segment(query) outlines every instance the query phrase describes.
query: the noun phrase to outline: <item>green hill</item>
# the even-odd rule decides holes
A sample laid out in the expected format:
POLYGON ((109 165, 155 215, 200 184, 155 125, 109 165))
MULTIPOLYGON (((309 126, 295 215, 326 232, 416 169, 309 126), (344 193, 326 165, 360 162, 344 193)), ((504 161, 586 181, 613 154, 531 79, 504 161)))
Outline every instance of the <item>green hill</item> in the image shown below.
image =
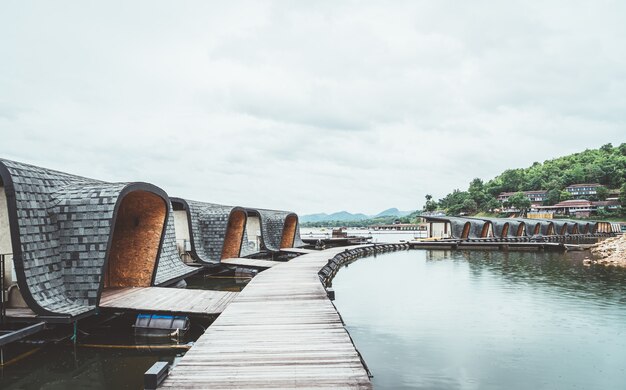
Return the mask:
POLYGON ((424 210, 444 209, 449 215, 457 215, 462 213, 473 214, 479 212, 488 212, 501 205, 495 198, 502 192, 513 192, 537 190, 548 190, 548 198, 544 204, 549 205, 557 203, 565 198, 563 191, 568 185, 582 183, 600 183, 608 189, 621 189, 621 202, 626 204, 626 142, 617 147, 607 144, 598 149, 589 149, 582 152, 545 161, 542 163, 536 162, 528 168, 506 170, 499 175, 485 183, 479 177, 472 180, 467 190, 463 191, 457 189, 436 202, 428 197, 424 210))

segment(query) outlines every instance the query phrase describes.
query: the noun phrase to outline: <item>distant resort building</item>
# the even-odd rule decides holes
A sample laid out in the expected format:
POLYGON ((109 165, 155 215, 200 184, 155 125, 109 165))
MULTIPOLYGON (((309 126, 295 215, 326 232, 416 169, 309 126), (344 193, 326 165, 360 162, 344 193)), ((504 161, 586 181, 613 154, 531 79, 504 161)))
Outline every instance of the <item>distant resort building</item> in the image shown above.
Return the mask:
POLYGON ((560 202, 551 206, 536 206, 532 207, 531 212, 552 215, 572 216, 585 218, 591 216, 599 210, 604 210, 608 212, 614 212, 621 209, 621 205, 617 200, 595 201, 591 201, 583 199, 573 199, 560 202))
POLYGON ((593 183, 591 184, 587 183, 585 184, 573 184, 566 187, 564 190, 571 194, 573 198, 579 199, 584 198, 588 198, 597 194, 597 188, 602 185, 598 183, 593 183))
MULTIPOLYGON (((538 190, 534 191, 521 191, 531 202, 542 202, 546 200, 547 196, 547 190, 538 190)), ((501 202, 506 202, 509 198, 518 192, 502 192, 497 196, 497 200, 501 202)))

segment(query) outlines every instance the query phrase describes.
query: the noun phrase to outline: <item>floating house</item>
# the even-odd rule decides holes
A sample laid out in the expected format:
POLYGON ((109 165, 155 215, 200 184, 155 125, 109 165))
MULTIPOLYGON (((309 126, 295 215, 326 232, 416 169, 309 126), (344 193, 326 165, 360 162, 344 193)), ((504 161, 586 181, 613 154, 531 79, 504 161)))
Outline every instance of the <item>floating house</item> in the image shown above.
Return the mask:
MULTIPOLYGON (((245 233, 252 232, 258 221, 260 228, 261 235, 260 246, 260 251, 278 252, 282 249, 303 247, 305 245, 301 240, 299 228, 299 220, 297 214, 292 212, 275 210, 246 208, 249 222, 245 233)), ((252 237, 246 233, 247 243, 251 242, 252 237)))
POLYGON ((516 237, 522 237, 526 235, 526 224, 524 221, 515 219, 495 218, 491 219, 492 224, 494 237, 503 239, 507 238, 516 237))
POLYGON ((5 260, 6 270, 4 277, 9 316, 11 309, 52 321, 69 322, 95 312, 104 289, 120 287, 140 287, 171 284, 195 272, 195 269, 184 264, 177 253, 174 232, 174 221, 168 195, 158 187, 144 182, 122 183, 108 183, 7 160, 0 159, 0 252, 5 260))
POLYGON ((447 238, 465 240, 471 239, 490 238, 501 239, 538 236, 562 236, 588 234, 603 234, 620 233, 620 227, 609 222, 579 221, 555 219, 549 220, 543 219, 505 218, 481 218, 434 216, 421 216, 429 225, 429 238, 447 238))
POLYGON ((430 238, 437 238, 472 239, 479 238, 485 238, 493 236, 493 227, 491 221, 482 219, 443 216, 423 216, 422 218, 429 224, 430 238))
POLYGON ((176 231, 176 238, 179 250, 197 262, 205 264, 218 263, 223 259, 243 257, 270 252, 279 252, 281 248, 290 248, 303 246, 299 232, 297 215, 291 212, 237 207, 187 200, 179 198, 172 198, 176 231))

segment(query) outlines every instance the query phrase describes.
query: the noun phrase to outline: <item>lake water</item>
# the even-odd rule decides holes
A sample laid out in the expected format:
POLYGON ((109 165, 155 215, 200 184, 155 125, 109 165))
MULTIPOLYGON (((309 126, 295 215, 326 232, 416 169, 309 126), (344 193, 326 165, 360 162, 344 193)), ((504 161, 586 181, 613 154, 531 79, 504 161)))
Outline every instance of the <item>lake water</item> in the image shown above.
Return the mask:
MULTIPOLYGON (((5 359, 10 362, 6 367, 0 367, 0 389, 44 389, 48 390, 65 389, 143 389, 143 373, 157 361, 167 361, 171 363, 183 356, 185 350, 178 348, 196 340, 204 331, 211 321, 191 319, 191 329, 184 339, 179 341, 157 340, 134 337, 132 326, 136 317, 127 315, 98 326, 88 326, 79 321, 81 330, 76 347, 67 339, 57 344, 49 344, 42 347, 35 344, 13 343, 5 349, 5 359)), ((188 279, 188 288, 234 291, 240 291, 248 282, 250 278, 235 278, 227 276, 215 276, 197 275, 188 279)))
MULTIPOLYGON (((336 304, 355 342, 374 375, 373 382, 377 389, 419 388, 434 389, 626 389, 626 270, 582 267, 581 260, 573 261, 564 254, 548 253, 457 252, 414 250, 392 253, 361 259, 341 270, 333 282, 337 297, 336 304)), ((143 373, 156 361, 175 361, 185 352, 162 345, 155 348, 120 349, 109 346, 147 345, 146 341, 133 338, 132 316, 98 329, 81 328, 91 334, 81 334, 76 348, 69 342, 39 348, 35 345, 16 345, 10 355, 24 358, 0 370, 0 389, 142 389, 143 373), (107 345, 95 349, 84 344, 107 345)), ((189 288, 206 288, 239 291, 249 279, 197 276, 189 281, 189 288)), ((181 344, 195 340, 207 325, 192 321, 192 332, 181 344)))
POLYGON ((572 261, 566 254, 548 253, 465 252, 413 250, 392 253, 358 260, 339 272, 333 283, 337 298, 335 302, 357 347, 374 375, 373 385, 381 389, 583 389, 626 390, 626 270, 582 266, 581 261, 572 261))

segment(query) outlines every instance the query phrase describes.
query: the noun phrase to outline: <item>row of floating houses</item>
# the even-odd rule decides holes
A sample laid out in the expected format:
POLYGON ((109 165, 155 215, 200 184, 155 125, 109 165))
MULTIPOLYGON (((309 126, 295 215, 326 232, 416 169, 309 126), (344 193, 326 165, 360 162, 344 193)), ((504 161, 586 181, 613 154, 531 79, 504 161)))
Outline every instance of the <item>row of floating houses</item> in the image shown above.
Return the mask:
POLYGON ((281 248, 303 247, 299 232, 297 215, 291 212, 221 205, 169 197, 165 190, 145 182, 109 183, 12 161, 0 159, 0 254, 2 258, 2 311, 26 311, 49 322, 69 323, 96 313, 104 289, 122 287, 170 286, 206 267, 210 267, 225 259, 279 252, 281 248))
POLYGON ((554 219, 501 218, 480 218, 437 216, 422 216, 428 225, 429 238, 442 239, 471 240, 489 239, 502 240, 516 239, 541 240, 557 237, 563 238, 570 237, 611 235, 617 233, 621 233, 621 227, 619 223, 554 219))

